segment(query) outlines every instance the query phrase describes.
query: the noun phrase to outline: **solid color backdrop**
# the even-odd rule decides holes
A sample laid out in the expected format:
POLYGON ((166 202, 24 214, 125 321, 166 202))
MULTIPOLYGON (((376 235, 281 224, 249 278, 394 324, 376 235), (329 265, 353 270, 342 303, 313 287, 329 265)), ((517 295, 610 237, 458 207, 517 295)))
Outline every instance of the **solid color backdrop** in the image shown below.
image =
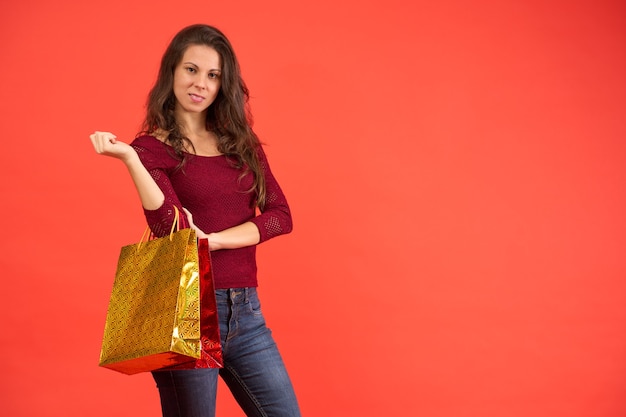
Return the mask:
MULTIPOLYGON (((3 232, 0 271, 4 283, 0 302, 1 414, 15 417, 158 416, 158 396, 150 375, 124 376, 97 366, 105 314, 120 246, 138 241, 145 224, 136 194, 121 163, 95 154, 87 137, 94 130, 110 130, 129 142, 136 135, 163 50, 176 31, 188 24, 202 22, 218 25, 232 40, 252 94, 251 107, 274 171, 289 198, 295 221, 294 232, 259 247, 260 289, 264 310, 290 370, 305 416, 552 417, 618 417, 626 415, 626 123, 626 6, 621 0, 511 1, 480 0, 294 1, 84 1, 2 0, 0 15, 0 116, 4 149, 0 154, 3 232)), ((242 416, 226 389, 220 386, 218 416, 242 416)))

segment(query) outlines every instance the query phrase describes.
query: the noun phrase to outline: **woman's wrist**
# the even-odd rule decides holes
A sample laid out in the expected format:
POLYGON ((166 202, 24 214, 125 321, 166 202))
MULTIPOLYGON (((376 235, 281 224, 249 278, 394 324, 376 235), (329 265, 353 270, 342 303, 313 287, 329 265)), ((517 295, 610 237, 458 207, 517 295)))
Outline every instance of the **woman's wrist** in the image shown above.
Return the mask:
POLYGON ((129 148, 127 152, 126 152, 120 156, 120 160, 130 169, 134 167, 134 166, 138 164, 143 166, 139 157, 135 149, 129 146, 128 148, 129 148))
POLYGON ((217 233, 211 233, 207 235, 206 236, 209 242, 209 247, 210 251, 218 250, 221 249, 221 245, 219 241, 219 234, 217 233))

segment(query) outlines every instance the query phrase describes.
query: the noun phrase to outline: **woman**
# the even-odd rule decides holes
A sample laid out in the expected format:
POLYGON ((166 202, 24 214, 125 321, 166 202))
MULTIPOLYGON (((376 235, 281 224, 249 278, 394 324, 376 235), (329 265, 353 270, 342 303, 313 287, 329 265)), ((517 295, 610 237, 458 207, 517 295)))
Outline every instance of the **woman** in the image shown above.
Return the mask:
MULTIPOLYGON (((150 228, 157 237, 167 234, 174 219, 175 207, 187 214, 183 225, 194 228, 199 238, 209 238, 225 367, 218 371, 247 416, 299 416, 300 412, 292 386, 277 348, 262 316, 257 293, 255 245, 292 230, 291 215, 286 199, 271 171, 259 140, 251 128, 247 112, 248 90, 241 77, 238 62, 229 41, 218 29, 205 25, 193 25, 179 31, 163 55, 157 80, 148 97, 147 113, 142 132, 130 145, 117 140, 113 133, 96 131, 90 137, 97 153, 119 159, 126 165, 137 189, 150 228)), ((152 372, 159 390, 164 417, 214 416, 218 369, 187 369, 152 372)))

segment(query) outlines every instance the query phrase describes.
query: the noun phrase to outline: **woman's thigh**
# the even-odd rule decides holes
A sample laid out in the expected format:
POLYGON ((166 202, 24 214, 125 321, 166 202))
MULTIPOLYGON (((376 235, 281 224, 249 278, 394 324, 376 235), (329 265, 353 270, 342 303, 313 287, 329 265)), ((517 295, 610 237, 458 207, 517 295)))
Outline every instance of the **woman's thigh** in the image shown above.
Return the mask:
POLYGON ((271 332, 266 326, 255 287, 243 290, 243 294, 231 294, 232 302, 229 321, 222 336, 224 351, 225 367, 220 370, 220 374, 247 416, 255 416, 296 417, 300 415, 297 400, 288 374, 271 332))

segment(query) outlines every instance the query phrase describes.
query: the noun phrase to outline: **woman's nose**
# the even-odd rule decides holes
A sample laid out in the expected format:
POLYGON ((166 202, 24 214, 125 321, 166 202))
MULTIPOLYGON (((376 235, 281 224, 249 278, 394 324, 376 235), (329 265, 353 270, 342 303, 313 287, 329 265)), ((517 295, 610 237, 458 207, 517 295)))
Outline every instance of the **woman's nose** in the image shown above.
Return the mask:
POLYGON ((200 77, 196 77, 194 81, 194 86, 195 86, 202 89, 206 89, 207 83, 207 82, 204 77, 198 76, 200 77))

